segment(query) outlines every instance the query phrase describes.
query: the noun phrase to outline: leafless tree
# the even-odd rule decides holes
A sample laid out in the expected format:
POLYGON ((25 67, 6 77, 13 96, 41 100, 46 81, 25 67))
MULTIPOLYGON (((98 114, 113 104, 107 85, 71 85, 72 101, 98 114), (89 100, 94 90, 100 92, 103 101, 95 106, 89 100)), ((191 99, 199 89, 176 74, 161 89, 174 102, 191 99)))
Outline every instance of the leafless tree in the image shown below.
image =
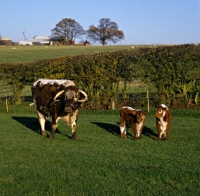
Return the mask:
POLYGON ((124 35, 123 31, 119 30, 118 31, 118 26, 116 22, 112 22, 109 18, 103 18, 99 20, 99 24, 96 28, 94 25, 91 25, 87 31, 87 35, 88 39, 92 40, 94 42, 99 42, 103 45, 105 45, 110 41, 114 43, 116 43, 122 39, 124 39, 124 35))
POLYGON ((64 18, 63 20, 58 23, 57 23, 55 28, 51 30, 52 32, 52 37, 56 37, 63 41, 65 43, 70 40, 74 40, 79 37, 85 34, 85 32, 81 25, 73 19, 69 18, 64 18))

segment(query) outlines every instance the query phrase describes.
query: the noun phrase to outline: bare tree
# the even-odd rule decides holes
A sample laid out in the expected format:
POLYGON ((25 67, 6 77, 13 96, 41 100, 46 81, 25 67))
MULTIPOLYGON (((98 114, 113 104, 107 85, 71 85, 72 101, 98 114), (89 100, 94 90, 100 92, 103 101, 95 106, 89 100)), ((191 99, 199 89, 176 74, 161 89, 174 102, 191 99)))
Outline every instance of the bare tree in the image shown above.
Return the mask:
POLYGON ((24 40, 28 39, 25 37, 25 31, 28 29, 26 29, 21 33, 23 33, 24 39, 24 40))
POLYGON ((25 37, 25 32, 30 28, 32 27, 30 26, 31 27, 27 28, 22 32, 24 37, 24 40, 27 40, 26 35, 25 37))
POLYGON ((74 40, 82 35, 86 34, 85 33, 85 32, 81 25, 73 19, 69 18, 64 18, 63 20, 58 23, 57 23, 55 28, 51 30, 52 32, 52 37, 56 37, 63 41, 63 43, 65 43, 70 40, 74 40))
POLYGON ((123 31, 119 30, 118 31, 118 26, 116 22, 112 22, 109 18, 103 18, 99 20, 99 24, 96 28, 94 25, 91 25, 87 31, 87 35, 88 39, 92 40, 94 42, 99 42, 103 45, 105 45, 110 41, 114 43, 115 43, 121 40, 122 39, 124 39, 124 35, 123 31))

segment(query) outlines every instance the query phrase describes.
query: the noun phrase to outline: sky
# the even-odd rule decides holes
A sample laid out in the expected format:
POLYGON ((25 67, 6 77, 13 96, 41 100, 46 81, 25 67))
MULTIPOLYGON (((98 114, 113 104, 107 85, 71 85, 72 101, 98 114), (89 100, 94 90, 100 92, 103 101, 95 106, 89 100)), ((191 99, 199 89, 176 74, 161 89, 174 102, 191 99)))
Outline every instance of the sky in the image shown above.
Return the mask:
POLYGON ((200 43, 200 0, 0 0, 1 13, 0 20, 0 33, 1 37, 10 37, 14 43, 24 39, 23 32, 24 32, 26 38, 31 39, 35 36, 51 36, 51 30, 57 26, 55 25, 64 18, 72 18, 82 26, 84 30, 87 30, 91 25, 98 26, 100 18, 110 18, 110 20, 117 23, 118 29, 123 31, 125 38, 116 44, 124 45, 143 44, 173 44, 200 43))

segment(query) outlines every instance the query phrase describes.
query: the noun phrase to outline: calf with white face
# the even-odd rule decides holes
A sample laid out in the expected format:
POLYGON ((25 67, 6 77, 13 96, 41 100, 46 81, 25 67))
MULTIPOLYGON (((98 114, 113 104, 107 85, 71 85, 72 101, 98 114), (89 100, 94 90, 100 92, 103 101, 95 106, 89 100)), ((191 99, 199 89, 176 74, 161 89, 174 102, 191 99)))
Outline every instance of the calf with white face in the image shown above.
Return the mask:
POLYGON ((127 106, 123 106, 120 111, 120 137, 122 138, 126 137, 126 136, 128 129, 129 125, 131 127, 134 135, 134 139, 140 139, 141 134, 144 126, 145 118, 147 114, 148 113, 141 110, 136 110, 132 108, 127 106))
POLYGON ((168 135, 171 124, 171 113, 169 109, 165 104, 160 104, 162 105, 158 106, 156 111, 154 115, 155 118, 156 116, 156 123, 158 134, 158 140, 165 139, 163 140, 167 140, 168 139, 168 135))

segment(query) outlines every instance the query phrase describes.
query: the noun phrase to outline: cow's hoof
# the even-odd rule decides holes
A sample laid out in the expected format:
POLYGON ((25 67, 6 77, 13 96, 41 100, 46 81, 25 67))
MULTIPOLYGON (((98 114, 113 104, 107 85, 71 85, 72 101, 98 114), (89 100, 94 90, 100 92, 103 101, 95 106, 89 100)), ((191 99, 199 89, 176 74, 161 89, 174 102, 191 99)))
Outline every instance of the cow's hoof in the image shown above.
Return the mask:
POLYGON ((71 140, 73 141, 77 141, 79 139, 72 137, 71 140))
POLYGON ((76 133, 75 131, 72 135, 71 140, 76 141, 78 140, 77 137, 76 133))
POLYGON ((126 138, 127 137, 126 134, 122 133, 120 135, 121 138, 126 138))
POLYGON ((41 131, 41 135, 45 137, 47 136, 46 132, 45 131, 41 131))

